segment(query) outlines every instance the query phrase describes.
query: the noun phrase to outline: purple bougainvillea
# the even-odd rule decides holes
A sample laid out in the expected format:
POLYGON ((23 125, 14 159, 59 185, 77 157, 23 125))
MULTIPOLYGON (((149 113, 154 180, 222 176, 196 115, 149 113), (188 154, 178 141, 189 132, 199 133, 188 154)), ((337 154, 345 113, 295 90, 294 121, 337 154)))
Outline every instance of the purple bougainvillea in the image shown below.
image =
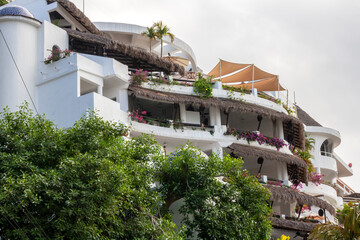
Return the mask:
POLYGON ((248 143, 252 142, 257 141, 260 145, 265 144, 276 147, 278 151, 282 148, 287 145, 283 139, 278 138, 274 138, 268 137, 256 132, 246 131, 242 131, 238 129, 230 128, 226 131, 225 135, 231 135, 237 138, 238 139, 242 139, 247 140, 248 143))

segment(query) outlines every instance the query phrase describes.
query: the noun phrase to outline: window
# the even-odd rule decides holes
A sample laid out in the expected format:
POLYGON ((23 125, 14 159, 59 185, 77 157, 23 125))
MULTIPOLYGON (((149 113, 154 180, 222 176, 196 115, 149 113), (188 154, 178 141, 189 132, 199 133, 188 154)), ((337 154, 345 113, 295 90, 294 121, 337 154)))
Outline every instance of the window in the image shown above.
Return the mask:
POLYGON ((327 140, 326 140, 322 143, 320 151, 322 156, 327 156, 332 157, 332 144, 327 140))

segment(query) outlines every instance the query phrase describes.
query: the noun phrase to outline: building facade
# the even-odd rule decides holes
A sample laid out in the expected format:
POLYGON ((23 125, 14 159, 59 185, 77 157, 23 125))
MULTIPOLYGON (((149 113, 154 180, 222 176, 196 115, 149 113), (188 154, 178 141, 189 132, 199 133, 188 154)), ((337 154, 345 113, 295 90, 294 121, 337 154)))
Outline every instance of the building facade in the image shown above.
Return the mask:
POLYGON ((159 57, 156 48, 159 43, 155 41, 155 52, 150 53, 146 50, 150 40, 140 34, 145 28, 137 25, 114 23, 93 23, 68 0, 17 0, 0 8, 0 65, 3 70, 0 76, 0 108, 8 107, 14 109, 26 100, 32 109, 52 120, 60 127, 69 127, 90 109, 95 111, 106 120, 118 121, 131 127, 131 137, 145 133, 152 134, 168 153, 175 151, 178 146, 191 143, 207 155, 216 154, 222 157, 224 153, 243 158, 245 167, 252 174, 258 177, 260 182, 272 192, 271 203, 274 212, 272 218, 275 238, 282 234, 305 237, 317 223, 327 221, 336 222, 334 209, 342 207, 344 196, 354 192, 339 179, 353 174, 351 168, 332 151, 340 144, 340 134, 335 130, 323 127, 298 107, 297 112, 290 112, 269 93, 245 92, 229 90, 219 81, 213 82, 212 98, 200 98, 193 88, 194 76, 199 69, 194 52, 189 45, 177 38, 172 42, 167 39, 164 51, 172 59, 159 57), (131 74, 142 73, 139 69, 154 73, 149 81, 138 84, 131 84, 131 74), (307 163, 296 151, 304 151, 306 146, 306 135, 314 140, 314 147, 309 150, 313 158, 307 163), (321 183, 309 181, 313 175, 324 175, 321 183), (175 62, 176 57, 187 60, 181 64, 175 62), (314 168, 314 174, 308 174, 311 164, 314 168), (72 50, 71 54, 64 50, 72 50))

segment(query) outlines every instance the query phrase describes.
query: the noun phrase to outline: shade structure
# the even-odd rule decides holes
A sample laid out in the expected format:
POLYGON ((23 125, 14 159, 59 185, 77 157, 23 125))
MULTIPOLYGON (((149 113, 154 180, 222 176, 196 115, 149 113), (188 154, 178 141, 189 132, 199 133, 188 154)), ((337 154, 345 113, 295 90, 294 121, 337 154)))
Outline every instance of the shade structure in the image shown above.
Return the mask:
POLYGON ((167 56, 163 57, 163 58, 168 60, 169 61, 179 64, 180 66, 187 67, 189 65, 189 61, 188 59, 177 56, 167 56))
POLYGON ((244 68, 251 66, 251 64, 242 64, 229 62, 224 60, 220 59, 219 63, 210 71, 208 75, 214 77, 212 78, 217 78, 221 76, 224 76, 244 68))
POLYGON ((252 87, 256 88, 259 91, 281 91, 286 90, 280 85, 279 80, 277 77, 273 77, 265 80, 257 81, 253 83, 255 84, 250 83, 238 84, 230 84, 232 83, 226 84, 225 82, 225 85, 227 85, 238 88, 251 89, 252 89, 252 87))
POLYGON ((252 64, 242 64, 229 62, 224 60, 220 59, 219 63, 207 74, 219 79, 220 77, 223 84, 232 86, 236 87, 240 87, 248 89, 256 88, 260 91, 280 91, 285 89, 280 85, 278 76, 274 74, 264 71, 252 64))

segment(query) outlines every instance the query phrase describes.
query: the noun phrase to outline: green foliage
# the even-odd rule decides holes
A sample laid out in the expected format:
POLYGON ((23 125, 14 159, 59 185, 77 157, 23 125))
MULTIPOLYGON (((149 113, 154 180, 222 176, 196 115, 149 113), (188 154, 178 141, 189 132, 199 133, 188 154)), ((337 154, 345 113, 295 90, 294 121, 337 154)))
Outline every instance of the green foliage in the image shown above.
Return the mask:
POLYGON ((309 239, 325 240, 338 240, 336 239, 353 240, 360 239, 360 207, 358 202, 354 203, 350 202, 349 205, 344 204, 343 210, 337 211, 337 216, 340 224, 344 226, 335 225, 330 223, 324 224, 319 225, 314 228, 309 237, 309 239))
POLYGON ((315 140, 312 138, 306 137, 305 140, 305 149, 303 150, 300 149, 295 147, 292 148, 293 153, 297 155, 303 160, 304 160, 307 165, 307 168, 309 175, 315 172, 314 166, 313 165, 310 159, 314 157, 310 154, 310 151, 314 148, 315 140))
POLYGON ((199 72, 198 79, 194 82, 193 87, 194 92, 198 94, 201 97, 199 98, 204 98, 206 99, 210 97, 212 97, 212 91, 213 91, 211 82, 211 78, 205 79, 199 72))
POLYGON ((186 147, 167 157, 163 155, 162 148, 153 138, 144 135, 131 139, 127 138, 128 129, 121 124, 106 122, 91 111, 68 129, 59 129, 43 116, 34 115, 25 104, 16 112, 10 112, 7 108, 0 116, 0 239, 171 239, 184 239, 184 226, 178 230, 167 211, 174 201, 183 198, 186 204, 179 210, 183 214, 188 236, 196 231, 200 239, 268 239, 272 228, 268 219, 270 213, 269 202, 269 192, 258 183, 256 179, 241 169, 243 160, 225 157, 223 161, 214 156, 207 158, 194 148, 186 147), (158 187, 153 187, 155 182, 159 182, 158 187), (216 178, 221 175, 223 181, 216 178))
POLYGON ((174 231, 175 226, 169 218, 160 216, 158 209, 162 202, 160 195, 150 189, 154 170, 149 163, 162 156, 160 152, 161 147, 152 139, 146 136, 130 139, 125 138, 128 129, 119 124, 102 121, 96 114, 90 113, 79 121, 71 128, 65 130, 56 128, 50 121, 41 116, 33 115, 27 106, 22 106, 19 111, 12 113, 8 109, 0 114, 0 235, 1 239, 181 239, 180 235, 174 231))
POLYGON ((235 87, 226 85, 222 85, 222 87, 224 90, 228 90, 230 92, 238 92, 244 94, 250 94, 251 92, 252 91, 245 88, 239 87, 235 87))
POLYGON ((0 0, 0 6, 4 5, 8 3, 8 1, 4 0, 0 0))
POLYGON ((160 190, 165 199, 167 209, 175 201, 183 198, 185 203, 179 210, 185 216, 183 221, 186 225, 188 238, 196 231, 198 239, 269 239, 271 231, 271 226, 268 217, 270 216, 269 197, 269 192, 258 183, 257 179, 242 170, 242 160, 225 156, 222 161, 215 156, 207 158, 200 154, 198 150, 191 147, 184 147, 169 157, 169 161, 165 161, 158 163, 159 167, 157 178, 161 185, 160 190))

